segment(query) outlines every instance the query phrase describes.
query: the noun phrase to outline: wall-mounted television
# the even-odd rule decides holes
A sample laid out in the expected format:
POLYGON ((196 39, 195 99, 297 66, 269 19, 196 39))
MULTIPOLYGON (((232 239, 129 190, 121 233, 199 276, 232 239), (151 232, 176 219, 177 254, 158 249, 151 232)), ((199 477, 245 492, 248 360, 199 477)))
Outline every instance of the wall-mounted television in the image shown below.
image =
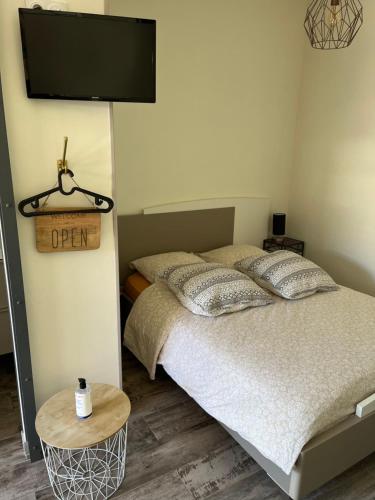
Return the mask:
POLYGON ((27 93, 29 98, 141 102, 156 102, 156 20, 78 13, 20 8, 19 13, 27 93))

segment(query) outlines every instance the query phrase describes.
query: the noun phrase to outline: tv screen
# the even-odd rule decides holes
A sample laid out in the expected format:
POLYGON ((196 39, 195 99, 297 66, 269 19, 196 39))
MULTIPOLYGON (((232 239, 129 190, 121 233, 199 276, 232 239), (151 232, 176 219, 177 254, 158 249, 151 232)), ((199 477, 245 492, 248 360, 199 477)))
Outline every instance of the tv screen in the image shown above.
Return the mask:
POLYGON ((19 9, 22 42, 27 93, 29 98, 72 99, 140 102, 155 102, 156 96, 155 84, 156 64, 156 22, 151 20, 67 12, 27 9, 19 9))

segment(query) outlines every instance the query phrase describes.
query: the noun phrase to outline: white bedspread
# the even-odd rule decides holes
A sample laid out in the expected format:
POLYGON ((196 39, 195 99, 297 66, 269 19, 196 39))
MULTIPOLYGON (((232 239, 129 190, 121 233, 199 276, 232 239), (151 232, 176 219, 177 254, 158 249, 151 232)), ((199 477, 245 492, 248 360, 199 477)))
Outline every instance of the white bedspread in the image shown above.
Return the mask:
POLYGON ((288 301, 277 297, 275 304, 213 318, 194 315, 180 305, 172 293, 161 283, 156 283, 141 294, 131 311, 125 331, 125 343, 149 370, 152 378, 156 359, 162 364, 171 377, 211 415, 228 426, 254 445, 260 452, 289 474, 302 448, 313 436, 354 412, 356 403, 375 392, 375 298, 342 287, 339 291, 319 294, 297 301, 288 301))

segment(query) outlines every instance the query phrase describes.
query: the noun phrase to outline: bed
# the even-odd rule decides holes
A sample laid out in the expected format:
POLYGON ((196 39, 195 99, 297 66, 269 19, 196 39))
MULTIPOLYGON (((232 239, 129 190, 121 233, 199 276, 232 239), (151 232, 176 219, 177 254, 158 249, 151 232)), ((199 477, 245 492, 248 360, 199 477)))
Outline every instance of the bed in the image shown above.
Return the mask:
MULTIPOLYGON (((343 287, 337 292, 316 295, 294 302, 277 299, 275 304, 262 308, 250 309, 218 318, 197 317, 182 307, 163 283, 157 283, 144 289, 137 299, 128 319, 125 334, 125 344, 143 363, 153 378, 157 362, 209 413, 214 416, 291 498, 297 500, 375 451, 375 413, 362 418, 355 417, 355 404, 375 392, 375 302, 373 298, 343 287)), ((129 273, 127 264, 136 257, 177 250, 203 251, 232 243, 234 212, 230 208, 169 214, 127 216, 119 217, 120 263, 123 281, 129 273)))

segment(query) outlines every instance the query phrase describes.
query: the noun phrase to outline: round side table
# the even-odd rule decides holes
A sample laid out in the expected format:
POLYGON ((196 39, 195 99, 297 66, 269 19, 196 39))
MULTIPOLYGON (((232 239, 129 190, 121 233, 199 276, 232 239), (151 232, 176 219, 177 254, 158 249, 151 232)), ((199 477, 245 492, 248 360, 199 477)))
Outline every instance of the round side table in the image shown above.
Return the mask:
POLYGON ((63 500, 79 499, 100 500, 109 498, 119 487, 124 478, 125 472, 126 447, 127 439, 127 423, 131 407, 129 399, 126 394, 114 386, 103 384, 91 384, 93 413, 86 421, 76 418, 74 388, 66 389, 58 393, 48 400, 40 409, 36 418, 36 430, 40 438, 44 457, 52 489, 56 497, 63 500))

